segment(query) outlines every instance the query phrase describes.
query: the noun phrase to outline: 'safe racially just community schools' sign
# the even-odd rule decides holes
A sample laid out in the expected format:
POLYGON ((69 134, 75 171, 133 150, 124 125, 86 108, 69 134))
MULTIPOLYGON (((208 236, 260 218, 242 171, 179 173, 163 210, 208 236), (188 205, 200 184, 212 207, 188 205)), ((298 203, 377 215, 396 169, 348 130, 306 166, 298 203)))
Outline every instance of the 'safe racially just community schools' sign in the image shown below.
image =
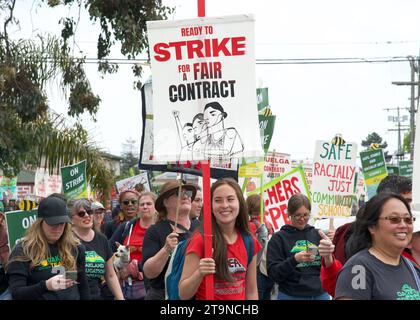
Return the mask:
POLYGON ((211 163, 230 166, 233 158, 263 156, 256 105, 254 41, 254 20, 252 16, 235 16, 174 21, 152 21, 147 23, 153 81, 153 105, 154 119, 160 119, 154 122, 154 149, 156 160, 163 161, 178 161, 211 159, 211 163))
POLYGON ((317 141, 316 144, 313 167, 313 178, 311 190, 312 194, 312 212, 315 217, 346 217, 351 215, 351 210, 354 193, 354 188, 356 172, 356 166, 357 144, 353 143, 346 143, 339 146, 327 141, 317 141))

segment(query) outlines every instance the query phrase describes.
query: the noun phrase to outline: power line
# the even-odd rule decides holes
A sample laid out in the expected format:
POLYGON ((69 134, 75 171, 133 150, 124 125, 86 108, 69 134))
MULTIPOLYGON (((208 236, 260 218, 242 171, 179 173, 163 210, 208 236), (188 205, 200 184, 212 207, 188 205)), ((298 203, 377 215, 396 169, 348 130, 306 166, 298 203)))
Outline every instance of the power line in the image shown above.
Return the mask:
MULTIPOLYGON (((337 64, 360 63, 387 63, 404 62, 408 61, 408 58, 404 56, 398 56, 394 57, 370 57, 366 58, 362 57, 353 57, 331 58, 270 58, 256 59, 256 64, 262 65, 266 64, 268 65, 279 64, 337 64)), ((147 64, 149 59, 138 59, 116 58, 112 58, 101 60, 94 58, 85 58, 85 63, 90 64, 96 64, 100 62, 106 62, 114 64, 147 64)))

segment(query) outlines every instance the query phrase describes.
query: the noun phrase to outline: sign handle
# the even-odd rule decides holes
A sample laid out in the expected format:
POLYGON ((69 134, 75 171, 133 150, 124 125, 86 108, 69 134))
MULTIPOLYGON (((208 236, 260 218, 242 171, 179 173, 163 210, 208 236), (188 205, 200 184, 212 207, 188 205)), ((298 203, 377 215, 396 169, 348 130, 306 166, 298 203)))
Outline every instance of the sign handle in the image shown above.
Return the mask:
MULTIPOLYGON (((212 239, 211 202, 210 177, 210 161, 202 161, 203 189, 203 202, 204 216, 203 220, 204 224, 204 257, 209 258, 213 257, 212 239)), ((205 291, 206 300, 214 300, 214 292, 213 288, 214 282, 213 274, 209 274, 204 277, 206 292, 205 291)))

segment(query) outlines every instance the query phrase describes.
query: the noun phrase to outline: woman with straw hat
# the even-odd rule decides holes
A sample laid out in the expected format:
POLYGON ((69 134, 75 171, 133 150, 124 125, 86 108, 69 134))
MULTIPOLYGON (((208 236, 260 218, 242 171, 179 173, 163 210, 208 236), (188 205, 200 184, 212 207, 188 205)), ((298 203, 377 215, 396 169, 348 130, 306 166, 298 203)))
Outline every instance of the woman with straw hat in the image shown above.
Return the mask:
POLYGON ((186 239, 195 228, 199 225, 198 221, 190 222, 189 213, 191 209, 191 202, 194 200, 197 190, 196 186, 184 183, 182 180, 172 180, 165 183, 162 188, 160 194, 155 203, 155 207, 159 214, 156 223, 147 230, 143 243, 143 255, 141 264, 144 274, 150 281, 150 287, 147 292, 146 300, 164 300, 165 296, 165 291, 164 276, 169 262, 169 258, 179 241, 186 239))

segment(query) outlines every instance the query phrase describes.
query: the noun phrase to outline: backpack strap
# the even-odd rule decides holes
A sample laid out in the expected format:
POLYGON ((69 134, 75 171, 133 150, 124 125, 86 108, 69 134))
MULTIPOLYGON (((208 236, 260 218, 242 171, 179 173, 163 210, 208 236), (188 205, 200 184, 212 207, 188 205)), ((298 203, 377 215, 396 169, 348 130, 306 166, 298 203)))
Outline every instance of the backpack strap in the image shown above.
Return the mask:
POLYGON ((407 265, 408 265, 413 275, 414 276, 418 291, 420 291, 420 280, 417 271, 416 271, 413 263, 407 258, 403 256, 402 257, 407 265))
MULTIPOLYGON (((178 223, 177 225, 177 229, 178 228, 186 232, 187 233, 191 233, 189 229, 188 229, 182 225, 178 223)), ((175 222, 171 220, 167 219, 168 222, 173 226, 175 226, 175 222)))
POLYGON ((246 248, 247 254, 247 265, 248 265, 252 262, 254 250, 254 243, 253 239, 251 235, 245 231, 241 231, 241 235, 243 239, 246 248))

